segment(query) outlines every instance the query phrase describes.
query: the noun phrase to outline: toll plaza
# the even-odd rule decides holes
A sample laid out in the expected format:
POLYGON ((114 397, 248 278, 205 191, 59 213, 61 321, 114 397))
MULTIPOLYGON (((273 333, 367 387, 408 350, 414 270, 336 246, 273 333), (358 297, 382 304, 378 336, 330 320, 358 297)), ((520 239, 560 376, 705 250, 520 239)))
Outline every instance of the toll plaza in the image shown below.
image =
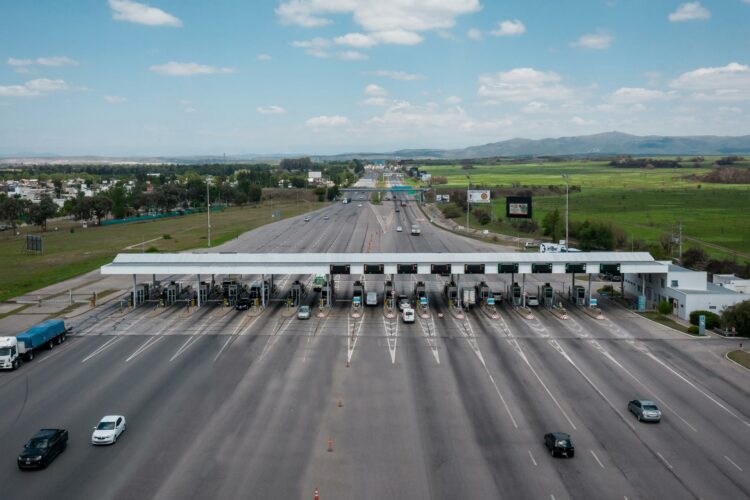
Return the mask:
MULTIPOLYGON (((200 307, 212 301, 231 305, 248 293, 253 303, 265 308, 269 303, 275 290, 274 275, 314 275, 313 290, 320 291, 321 306, 330 307, 335 297, 334 278, 349 275, 355 276, 352 298, 355 307, 363 305, 365 290, 359 279, 371 275, 385 276, 384 295, 386 302, 395 295, 394 276, 439 276, 446 279, 443 291, 449 303, 458 308, 469 308, 475 305, 486 305, 489 298, 493 303, 496 295, 486 283, 487 277, 495 275, 509 275, 509 284, 504 295, 513 306, 525 306, 526 278, 528 274, 545 283, 535 288, 541 303, 551 308, 555 301, 555 291, 544 277, 548 275, 569 275, 571 280, 567 295, 574 304, 583 306, 591 303, 591 276, 600 273, 639 273, 644 274, 664 272, 665 263, 656 261, 647 252, 581 252, 552 254, 538 253, 316 253, 295 254, 197 253, 134 254, 119 254, 112 263, 100 268, 103 275, 132 275, 131 307, 135 307, 156 298, 165 306, 184 301, 200 307), (157 276, 187 276, 183 281, 173 280, 162 286, 155 280, 157 276), (240 282, 237 276, 260 276, 248 287, 240 282), (576 274, 587 276, 589 285, 587 289, 575 283, 576 274), (152 283, 138 283, 138 275, 152 276, 152 283), (216 275, 222 277, 219 286, 215 280, 216 275)), ((288 296, 281 299, 298 305, 306 288, 298 279, 292 283, 288 296)), ((417 279, 414 289, 415 297, 426 310, 427 304, 424 282, 417 279)))

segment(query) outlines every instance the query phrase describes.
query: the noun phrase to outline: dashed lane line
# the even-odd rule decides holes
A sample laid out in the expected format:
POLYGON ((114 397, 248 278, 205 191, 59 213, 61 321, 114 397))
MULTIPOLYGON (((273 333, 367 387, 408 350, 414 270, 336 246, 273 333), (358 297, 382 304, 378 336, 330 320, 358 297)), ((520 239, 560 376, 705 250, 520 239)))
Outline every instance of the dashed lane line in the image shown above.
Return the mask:
POLYGON ((593 450, 590 450, 590 452, 593 457, 601 468, 604 469, 605 467, 593 450))
POLYGON ((124 338, 120 336, 112 338, 106 342, 101 346, 82 360, 81 363, 84 363, 90 359, 105 351, 113 345, 124 338))

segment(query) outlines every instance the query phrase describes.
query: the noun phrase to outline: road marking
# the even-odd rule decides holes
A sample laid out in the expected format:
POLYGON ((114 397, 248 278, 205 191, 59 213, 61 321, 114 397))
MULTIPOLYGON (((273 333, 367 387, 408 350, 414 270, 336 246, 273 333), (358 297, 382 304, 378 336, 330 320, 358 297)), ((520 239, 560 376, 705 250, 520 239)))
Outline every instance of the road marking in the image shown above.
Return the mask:
POLYGON ((532 462, 534 466, 538 466, 538 465, 532 454, 531 450, 528 450, 528 453, 532 462))
POLYGON ((88 356, 80 362, 83 363, 99 354, 107 349, 119 341, 123 339, 123 337, 118 336, 110 339, 104 344, 98 348, 88 356))
POLYGON ((662 361, 655 357, 652 353, 648 352, 647 355, 652 359, 674 374, 676 376, 692 387, 725 411, 742 422, 747 426, 750 427, 750 422, 744 420, 720 402, 707 393, 662 361))
POLYGON ((398 327, 399 323, 397 317, 395 320, 395 325, 390 322, 394 320, 387 320, 384 316, 382 319, 384 327, 386 334, 386 338, 388 345, 392 362, 392 364, 395 364, 395 358, 397 345, 398 331, 398 327), (393 341, 391 347, 391 340, 393 341))
POLYGON ((673 469, 673 467, 664 457, 661 453, 657 452, 656 451, 657 456, 664 462, 669 469, 673 469))
MULTIPOLYGON (((356 327, 356 334, 351 324, 351 318, 347 313, 347 347, 348 351, 347 356, 347 363, 350 363, 363 323, 364 317, 360 318, 356 327)), ((355 321, 356 326, 357 321, 355 321)))
POLYGON ((590 450, 590 452, 596 461, 603 470, 605 468, 603 464, 593 450, 590 450))
POLYGON ((195 333, 190 335, 186 341, 178 350, 169 360, 171 362, 181 355, 184 352, 192 345, 202 336, 201 333, 208 322, 213 319, 212 314, 209 314, 207 318, 198 326, 195 333))
POLYGON ((159 337, 151 336, 137 350, 128 357, 125 361, 128 362, 133 359, 146 350, 155 344, 159 341, 163 339, 163 337, 159 337))
POLYGON ((727 456, 725 454, 724 458, 728 461, 736 468, 741 472, 744 470, 727 456))
POLYGON ((439 354, 437 348, 437 343, 435 337, 436 327, 433 316, 430 314, 429 323, 427 323, 418 316, 417 315, 417 320, 422 330, 424 336, 425 336, 437 363, 440 364, 439 354))

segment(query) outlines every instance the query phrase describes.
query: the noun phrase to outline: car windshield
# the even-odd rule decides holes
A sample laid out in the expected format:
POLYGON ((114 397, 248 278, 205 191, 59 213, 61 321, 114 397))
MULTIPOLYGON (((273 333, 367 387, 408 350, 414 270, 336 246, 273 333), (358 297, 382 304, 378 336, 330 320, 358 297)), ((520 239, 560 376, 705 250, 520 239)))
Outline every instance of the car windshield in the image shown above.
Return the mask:
POLYGON ((659 409, 654 405, 644 405, 643 408, 645 410, 652 411, 656 411, 659 409))
POLYGON ((12 350, 8 347, 2 347, 4 348, 0 348, 0 357, 6 357, 10 355, 11 351, 12 350))
POLYGON ((110 421, 103 421, 98 424, 97 429, 98 430, 113 430, 115 427, 115 423, 110 421))
POLYGON ((307 306, 301 306, 299 312, 304 313, 309 312, 309 307, 307 306))
POLYGON ((45 438, 34 438, 29 441, 28 446, 30 448, 38 448, 36 449, 46 448, 48 445, 48 440, 45 438))

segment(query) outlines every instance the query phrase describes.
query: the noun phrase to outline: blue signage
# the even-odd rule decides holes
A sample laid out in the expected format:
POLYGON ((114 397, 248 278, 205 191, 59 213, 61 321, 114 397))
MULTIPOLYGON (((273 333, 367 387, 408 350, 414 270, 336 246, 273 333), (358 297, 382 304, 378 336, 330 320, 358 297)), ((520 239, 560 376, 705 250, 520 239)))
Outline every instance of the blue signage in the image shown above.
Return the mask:
POLYGON ((637 298, 637 310, 640 311, 645 311, 646 307, 646 297, 643 295, 639 295, 637 298))
POLYGON ((706 324, 705 315, 700 315, 699 318, 699 335, 705 335, 705 326, 706 324))

